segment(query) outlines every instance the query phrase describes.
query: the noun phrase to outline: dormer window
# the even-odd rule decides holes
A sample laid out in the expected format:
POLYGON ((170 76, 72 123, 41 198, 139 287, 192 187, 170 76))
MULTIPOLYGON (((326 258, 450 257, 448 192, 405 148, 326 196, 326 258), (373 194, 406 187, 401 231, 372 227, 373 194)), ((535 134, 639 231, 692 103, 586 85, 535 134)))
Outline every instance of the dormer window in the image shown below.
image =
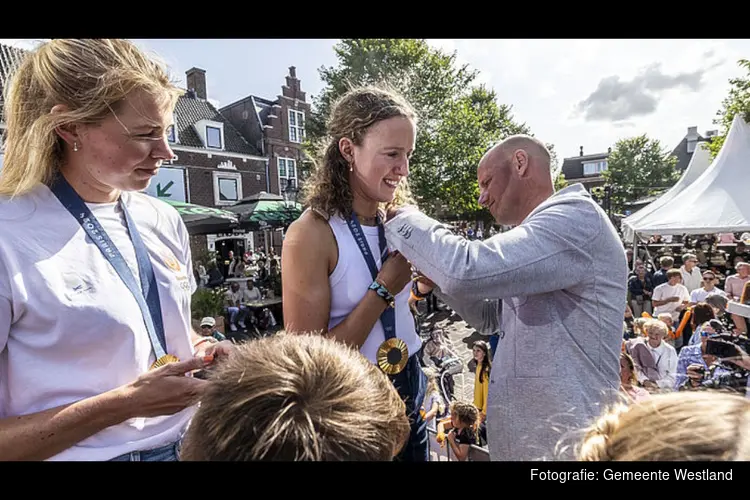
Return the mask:
POLYGON ((607 170, 607 160, 598 160, 600 161, 587 162, 583 164, 584 172, 583 171, 584 176, 600 175, 607 170))
POLYGON ((199 120, 194 126, 203 143, 206 148, 221 150, 225 149, 224 123, 210 120, 199 120))
POLYGON ((220 128, 211 126, 206 127, 207 146, 208 148, 222 149, 222 132, 220 128))
POLYGON ((304 112, 291 109, 289 109, 289 134, 290 142, 301 143, 305 137, 305 117, 304 112))

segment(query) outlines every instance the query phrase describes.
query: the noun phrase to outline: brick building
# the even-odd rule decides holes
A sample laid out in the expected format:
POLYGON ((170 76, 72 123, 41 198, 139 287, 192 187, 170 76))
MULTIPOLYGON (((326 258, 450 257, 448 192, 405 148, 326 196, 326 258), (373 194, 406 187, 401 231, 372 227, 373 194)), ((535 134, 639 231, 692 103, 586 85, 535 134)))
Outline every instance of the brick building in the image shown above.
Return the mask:
MULTIPOLYGON (((280 195, 289 181, 298 189, 302 180, 299 174, 299 166, 307 160, 302 144, 305 138, 305 121, 311 110, 311 106, 306 99, 306 94, 301 88, 301 83, 296 74, 296 69, 292 65, 279 95, 274 100, 252 95, 246 97, 221 108, 220 112, 242 135, 248 143, 258 150, 267 158, 269 182, 266 191, 280 195)), ((279 254, 282 239, 281 232, 276 230, 273 234, 273 245, 279 254)))
MULTIPOLYGON (((177 100, 174 113, 174 124, 168 131, 168 138, 173 150, 178 157, 172 164, 163 166, 158 176, 152 182, 147 192, 154 196, 169 195, 195 204, 220 208, 230 206, 245 197, 269 189, 268 162, 263 153, 247 141, 236 129, 208 100, 206 72, 198 68, 192 68, 186 72, 187 92, 177 100), (182 187, 175 193, 165 193, 164 186, 170 184, 182 187)), ((197 255, 212 247, 213 235, 192 237, 193 252, 197 255)), ((249 234, 248 243, 256 246, 263 241, 249 234)))

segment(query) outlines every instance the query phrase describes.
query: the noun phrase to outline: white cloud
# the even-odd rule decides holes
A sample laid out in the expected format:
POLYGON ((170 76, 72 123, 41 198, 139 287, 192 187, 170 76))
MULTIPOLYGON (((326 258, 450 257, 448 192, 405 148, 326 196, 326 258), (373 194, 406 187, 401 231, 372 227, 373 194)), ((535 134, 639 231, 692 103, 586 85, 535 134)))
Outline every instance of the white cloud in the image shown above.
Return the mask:
POLYGON ((722 100, 727 95, 729 78, 743 74, 736 61, 750 53, 750 40, 470 40, 456 39, 452 40, 428 40, 433 46, 455 49, 460 60, 479 70, 498 95, 499 102, 513 105, 514 116, 519 121, 527 123, 538 138, 554 144, 561 157, 578 155, 579 145, 588 153, 604 152, 619 139, 644 133, 663 142, 664 146, 671 149, 683 138, 689 126, 698 126, 699 132, 718 128, 713 122, 722 100), (576 106, 594 93, 602 80, 608 77, 617 77, 620 82, 640 82, 644 71, 660 63, 660 73, 651 73, 654 100, 651 113, 633 116, 623 113, 622 120, 589 121, 575 112, 576 106), (669 86, 675 75, 701 72, 699 85, 669 86))

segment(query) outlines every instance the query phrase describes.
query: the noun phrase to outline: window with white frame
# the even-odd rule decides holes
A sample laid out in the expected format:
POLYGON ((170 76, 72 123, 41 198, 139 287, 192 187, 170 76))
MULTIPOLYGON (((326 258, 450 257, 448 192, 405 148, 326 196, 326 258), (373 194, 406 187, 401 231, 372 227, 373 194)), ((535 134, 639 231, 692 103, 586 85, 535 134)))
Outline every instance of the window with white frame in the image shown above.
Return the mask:
POLYGON ((291 109, 289 109, 289 137, 291 142, 299 143, 303 142, 305 135, 305 117, 304 112, 291 109))
POLYGON ((584 176, 598 175, 602 173, 607 170, 607 160, 602 160, 600 161, 588 162, 583 164, 583 172, 584 176))
POLYGON ((222 132, 220 128, 211 126, 206 126, 206 131, 207 147, 210 148, 222 149, 222 132))
POLYGON ((242 199, 242 178, 240 173, 218 172, 213 172, 214 188, 214 205, 221 206, 231 205, 242 199))
POLYGON ((293 187, 298 187, 297 176, 297 165, 295 159, 287 158, 277 158, 278 173, 279 179, 279 187, 280 191, 283 191, 287 185, 288 182, 291 178, 293 187))

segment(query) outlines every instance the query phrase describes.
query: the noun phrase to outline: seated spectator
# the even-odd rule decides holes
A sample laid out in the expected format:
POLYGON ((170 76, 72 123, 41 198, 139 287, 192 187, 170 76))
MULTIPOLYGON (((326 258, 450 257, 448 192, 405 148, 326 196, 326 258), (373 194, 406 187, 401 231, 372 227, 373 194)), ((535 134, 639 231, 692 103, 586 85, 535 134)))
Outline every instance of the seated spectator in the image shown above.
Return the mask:
MULTIPOLYGON (((736 266, 736 274, 727 277, 725 284, 725 291, 729 300, 739 302, 741 299, 744 287, 746 283, 750 282, 750 263, 744 262, 739 262, 736 266)), ((732 318, 738 331, 744 334, 747 333, 747 324, 746 319, 733 313, 732 318)))
POLYGON ((653 310, 651 297, 654 289, 651 278, 646 272, 645 266, 641 264, 636 269, 636 274, 628 279, 628 289, 630 296, 630 304, 634 315, 639 317, 644 313, 651 315, 653 310))
POLYGON ((731 394, 712 392, 682 392, 678 393, 656 395, 638 404, 630 405, 620 404, 603 413, 599 419, 586 430, 582 441, 578 446, 578 461, 750 461, 750 400, 731 394))
POLYGON ((658 315, 666 312, 671 314, 674 321, 679 321, 681 311, 683 311, 689 303, 690 299, 690 295, 687 288, 681 284, 682 278, 682 273, 677 269, 671 269, 666 273, 668 282, 658 286, 654 289, 652 299, 654 310, 654 314, 658 315))
POLYGON ((730 331, 734 330, 735 325, 731 315, 726 310, 728 300, 726 296, 714 295, 707 297, 705 302, 712 308, 715 318, 720 321, 725 328, 730 331))
POLYGON ((650 398, 650 393, 646 390, 640 387, 636 376, 634 361, 630 355, 626 353, 621 353, 620 362, 621 391, 631 402, 637 402, 650 398))
POLYGON ((703 380, 708 378, 717 378, 730 372, 718 366, 707 378, 705 372, 709 372, 710 367, 716 360, 715 356, 706 354, 706 348, 708 337, 722 330, 722 324, 714 319, 701 324, 699 330, 699 342, 684 347, 679 353, 674 390, 695 389, 700 387, 703 380))
POLYGON ((290 335, 281 334, 238 345, 231 355, 214 366, 207 377, 211 383, 204 396, 183 441, 181 461, 392 461, 406 442, 411 432, 405 405, 388 377, 355 350, 319 335, 290 335))
POLYGON ((690 325, 693 333, 687 345, 694 345, 701 342, 701 330, 706 323, 715 318, 714 312, 711 306, 705 303, 700 303, 690 309, 690 325))
POLYGON ((710 295, 718 294, 719 295, 726 295, 724 291, 716 287, 716 276, 712 271, 708 270, 703 272, 702 277, 703 280, 702 287, 696 289, 691 292, 690 300, 690 304, 694 305, 701 302, 705 302, 705 299, 710 295))
POLYGON ((226 291, 225 296, 225 300, 226 310, 229 315, 230 330, 233 332, 237 332, 237 325, 244 330, 247 328, 245 324, 245 319, 247 315, 247 307, 243 303, 243 293, 240 289, 239 283, 235 282, 232 282, 229 290, 226 291))
POLYGON ((677 356, 675 348, 663 341, 668 332, 666 325, 660 321, 651 319, 647 321, 644 327, 648 337, 647 339, 635 339, 631 345, 629 352, 635 362, 637 379, 645 388, 651 391, 671 391, 674 385, 677 362, 677 356))
POLYGON ((676 344, 676 338, 674 322, 670 313, 662 313, 658 315, 657 319, 662 322, 667 326, 668 332, 667 336, 664 340, 677 349, 681 346, 681 337, 679 340, 679 345, 676 344))
POLYGON ((215 318, 211 317, 204 317, 200 323, 200 329, 199 334, 204 337, 213 339, 218 342, 226 340, 225 336, 215 328, 216 324, 215 318))
POLYGON ((674 263, 674 259, 668 256, 664 256, 659 259, 660 269, 655 272, 652 277, 652 284, 654 288, 658 287, 658 286, 668 282, 668 279, 666 273, 673 267, 674 263))

